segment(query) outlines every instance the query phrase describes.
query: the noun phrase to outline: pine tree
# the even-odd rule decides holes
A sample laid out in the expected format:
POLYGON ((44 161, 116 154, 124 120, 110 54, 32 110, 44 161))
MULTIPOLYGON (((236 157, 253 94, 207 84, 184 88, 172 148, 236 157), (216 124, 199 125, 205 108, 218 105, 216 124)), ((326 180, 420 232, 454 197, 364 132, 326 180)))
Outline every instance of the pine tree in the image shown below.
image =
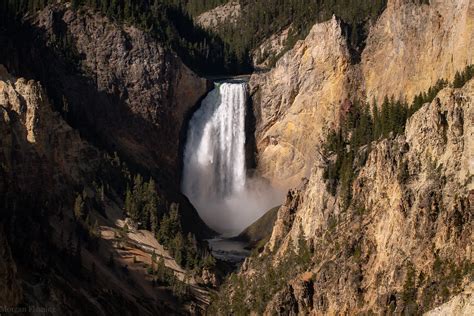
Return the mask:
POLYGON ((126 193, 125 204, 125 210, 127 214, 133 221, 133 222, 138 223, 140 219, 140 206, 138 198, 140 197, 139 195, 139 191, 135 190, 135 186, 133 192, 133 193, 128 189, 126 193))
POLYGON ((212 269, 215 266, 216 262, 215 258, 207 251, 206 251, 204 255, 203 263, 203 267, 208 269, 212 269))
POLYGON ((387 137, 390 131, 391 126, 390 117, 390 102, 388 98, 389 97, 385 97, 383 102, 382 105, 380 116, 380 122, 381 134, 383 137, 387 137))
POLYGON ((101 236, 100 227, 97 219, 96 219, 93 224, 91 230, 93 235, 97 237, 100 237, 101 236))
POLYGON ((77 238, 77 240, 75 252, 75 259, 76 271, 79 272, 80 272, 82 265, 82 250, 81 239, 79 238, 77 238))
POLYGON ((103 204, 105 201, 105 191, 103 183, 102 183, 99 189, 99 194, 100 200, 103 204))
POLYGON ((80 220, 81 219, 84 217, 84 202, 81 194, 78 194, 75 200, 74 207, 74 215, 76 220, 80 220))
POLYGON ((171 249, 173 253, 173 256, 178 265, 183 266, 184 266, 186 260, 185 251, 185 245, 183 236, 181 232, 178 232, 174 238, 172 242, 172 247, 171 249))
POLYGON ((96 264, 93 262, 92 261, 91 268, 91 277, 93 282, 96 282, 97 278, 96 264))
POLYGON ((72 0, 72 8, 76 10, 79 6, 80 6, 81 2, 80 0, 72 0))
POLYGON ((299 266, 304 268, 304 267, 310 263, 312 258, 312 254, 303 233, 302 227, 300 227, 300 233, 298 237, 298 254, 297 258, 299 266))
POLYGON ((455 77, 453 83, 453 87, 456 88, 461 88, 464 84, 462 75, 461 75, 458 70, 455 75, 455 77))
POLYGON ((168 281, 166 278, 166 270, 167 270, 164 259, 163 257, 160 257, 157 264, 156 273, 157 277, 162 283, 166 283, 168 281))
POLYGON ((144 207, 141 220, 145 228, 150 229, 155 233, 156 233, 158 226, 158 216, 157 212, 158 200, 159 200, 154 180, 151 178, 148 183, 144 184, 144 202, 143 200, 144 207))
POLYGON ((198 265, 198 251, 197 242, 195 237, 192 233, 188 233, 186 243, 186 264, 188 268, 193 268, 198 265))
POLYGON ((381 135, 382 134, 381 129, 382 131, 381 125, 381 121, 378 107, 374 99, 372 107, 373 123, 374 124, 373 133, 373 139, 378 139, 381 135))
POLYGON ((124 206, 124 210, 126 214, 130 216, 130 214, 132 210, 133 206, 133 199, 132 194, 129 187, 127 187, 126 192, 124 206))

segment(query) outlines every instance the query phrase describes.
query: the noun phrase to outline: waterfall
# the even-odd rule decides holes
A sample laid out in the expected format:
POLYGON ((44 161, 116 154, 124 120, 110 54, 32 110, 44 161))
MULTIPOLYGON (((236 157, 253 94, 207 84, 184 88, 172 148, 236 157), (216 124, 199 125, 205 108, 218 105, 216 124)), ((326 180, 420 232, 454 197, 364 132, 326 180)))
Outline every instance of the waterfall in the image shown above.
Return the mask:
POLYGON ((256 189, 246 177, 245 148, 245 122, 247 91, 246 83, 238 82, 227 82, 216 85, 215 89, 210 92, 202 102, 201 106, 194 114, 190 121, 184 153, 184 165, 182 187, 183 192, 191 201, 205 222, 216 231, 226 234, 232 234, 237 233, 255 220, 265 211, 268 203, 263 203, 266 199, 257 193, 256 189), (249 192, 251 186, 253 192, 249 192))

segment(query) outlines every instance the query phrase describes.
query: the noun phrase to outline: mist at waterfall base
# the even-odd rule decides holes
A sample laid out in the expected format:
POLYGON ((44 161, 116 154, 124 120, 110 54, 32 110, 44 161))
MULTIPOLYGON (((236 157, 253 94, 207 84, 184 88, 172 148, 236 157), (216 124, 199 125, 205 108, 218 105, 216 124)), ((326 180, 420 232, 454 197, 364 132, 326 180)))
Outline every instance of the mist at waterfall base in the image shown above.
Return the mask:
POLYGON ((245 147, 245 123, 247 92, 246 84, 242 82, 227 82, 216 85, 215 89, 210 92, 202 102, 201 106, 194 114, 190 121, 184 155, 184 163, 182 187, 183 192, 190 200, 196 208, 203 220, 212 228, 225 236, 232 236, 239 233, 271 208, 281 203, 283 193, 276 190, 264 179, 256 177, 247 177, 245 147))

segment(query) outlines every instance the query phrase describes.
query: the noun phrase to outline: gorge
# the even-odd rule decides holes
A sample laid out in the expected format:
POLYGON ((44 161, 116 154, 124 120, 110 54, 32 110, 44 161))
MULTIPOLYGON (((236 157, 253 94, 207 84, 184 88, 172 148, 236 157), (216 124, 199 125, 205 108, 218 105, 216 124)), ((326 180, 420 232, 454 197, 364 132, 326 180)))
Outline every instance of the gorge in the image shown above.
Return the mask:
POLYGON ((0 0, 0 314, 89 315, 388 315, 474 315, 474 0, 116 0, 0 0))

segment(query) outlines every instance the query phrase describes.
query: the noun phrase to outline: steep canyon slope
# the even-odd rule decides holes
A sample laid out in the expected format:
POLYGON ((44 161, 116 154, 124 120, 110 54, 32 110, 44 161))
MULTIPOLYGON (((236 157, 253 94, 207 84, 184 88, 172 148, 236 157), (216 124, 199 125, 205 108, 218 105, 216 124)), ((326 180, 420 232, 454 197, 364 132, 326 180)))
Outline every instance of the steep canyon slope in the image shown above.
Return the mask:
POLYGON ((117 314, 169 314, 196 311, 207 303, 207 293, 200 285, 216 281, 207 264, 191 277, 186 266, 174 258, 175 254, 157 241, 157 229, 126 218, 133 216, 126 205, 126 193, 131 188, 142 190, 147 187, 148 193, 156 198, 148 215, 156 222, 175 207, 177 214, 175 233, 194 242, 197 260, 209 252, 199 240, 214 234, 203 222, 187 199, 179 193, 179 150, 183 125, 195 104, 207 91, 208 83, 188 69, 173 51, 145 32, 131 26, 119 24, 89 9, 73 10, 65 3, 50 5, 32 15, 27 14, 20 23, 0 26, 0 65, 0 88, 0 250, 0 306, 8 308, 28 306, 42 308, 55 315, 77 314, 104 315, 117 314), (156 284, 159 258, 163 258, 166 281, 156 284), (139 173, 146 184, 137 185, 139 173))
POLYGON ((0 52, 0 60, 12 73, 40 81, 57 112, 90 143, 120 157, 136 170, 151 174, 157 179, 158 185, 170 200, 178 201, 184 210, 183 214, 187 227, 197 234, 211 234, 186 198, 179 193, 180 175, 179 155, 185 121, 197 102, 208 91, 208 82, 188 69, 174 52, 148 33, 133 26, 118 23, 86 7, 74 11, 68 3, 49 5, 33 14, 26 14, 21 25, 10 25, 3 30, 0 39, 5 49, 0 52))
POLYGON ((379 105, 385 96, 393 96, 411 102, 416 94, 425 91, 440 79, 452 80, 456 72, 474 62, 472 51, 474 46, 474 2, 467 0, 445 1, 432 1, 428 4, 420 4, 410 0, 389 0, 385 10, 375 23, 370 27, 360 63, 351 63, 347 42, 343 36, 340 23, 334 18, 330 21, 315 25, 305 40, 299 42, 277 62, 276 67, 267 73, 253 75, 250 82, 257 122, 256 131, 258 165, 261 173, 277 185, 288 187, 297 185, 301 178, 308 175, 315 157, 315 145, 324 137, 331 126, 337 125, 339 109, 346 99, 360 99, 371 103, 375 100, 379 105))
MULTIPOLYGON (((409 314, 454 312, 467 315, 472 312, 473 242, 474 185, 473 176, 474 81, 470 80, 461 89, 448 85, 410 117, 400 134, 393 133, 358 148, 350 167, 349 204, 341 184, 334 189, 327 177, 327 170, 336 160, 334 153, 328 156, 324 144, 330 131, 342 126, 355 100, 380 105, 386 96, 411 103, 415 96, 433 86, 442 78, 452 82, 455 74, 474 62, 474 32, 474 3, 470 1, 429 1, 389 0, 386 9, 369 30, 360 62, 354 62, 340 22, 336 17, 329 21, 314 25, 308 36, 280 59, 271 71, 252 75, 250 86, 256 122, 257 166, 260 173, 278 186, 292 187, 279 211, 272 235, 263 252, 246 260, 237 274, 231 276, 212 306, 212 313, 255 313, 268 315, 409 314)), ((342 153, 350 156, 349 148, 342 153)))
MULTIPOLYGON (((203 277, 198 273, 186 280, 188 271, 175 260, 171 250, 167 251, 157 240, 154 232, 136 229, 124 211, 124 191, 133 174, 117 155, 111 156, 83 139, 79 132, 66 123, 59 113, 54 110, 40 82, 15 77, 8 73, 4 66, 0 65, 0 243, 2 255, 0 262, 0 302, 3 310, 22 311, 22 308, 44 310, 53 315, 76 314, 108 315, 116 313, 139 314, 183 313, 187 310, 197 310, 207 294, 200 286, 214 276, 208 269, 202 269, 203 277), (154 275, 147 270, 157 266, 157 258, 163 258, 164 269, 168 269, 168 282, 188 282, 192 294, 180 299, 165 283, 156 287, 154 275)), ((160 201, 154 211, 157 218, 167 205, 166 195, 158 191, 160 201)), ((184 228, 192 226, 199 234, 206 231, 206 226, 199 227, 199 222, 181 223, 184 228)))
POLYGON ((347 82, 351 79, 350 56, 346 43, 337 20, 333 18, 332 20, 314 26, 305 41, 298 42, 293 49, 279 60, 275 68, 268 73, 253 75, 249 83, 253 99, 253 105, 257 123, 256 132, 258 159, 257 165, 261 174, 278 185, 285 186, 297 185, 302 177, 307 175, 311 167, 311 158, 315 153, 315 145, 318 141, 323 129, 337 120, 338 106, 344 99, 349 97, 350 86, 347 82))
MULTIPOLYGON (((354 166, 355 178, 350 189, 354 198, 347 208, 339 190, 335 195, 329 191, 324 175, 328 159, 319 155, 310 176, 299 188, 289 192, 286 202, 280 209, 272 235, 263 252, 246 260, 237 276, 232 277, 224 289, 224 293, 214 307, 222 312, 257 311, 267 315, 340 314, 374 313, 417 314, 427 311, 445 302, 455 295, 472 287, 473 266, 473 222, 474 184, 473 180, 474 130, 474 80, 470 80, 462 89, 445 88, 431 104, 426 104, 411 117, 402 135, 375 142, 359 151, 354 166)), ((457 306, 445 307, 452 310, 468 308, 470 303, 462 303, 471 296, 466 294, 457 306)))
POLYGON ((207 91, 208 81, 197 76, 185 66, 173 51, 144 31, 129 25, 116 23, 99 13, 85 7, 76 12, 67 4, 50 5, 34 14, 27 15, 22 28, 12 30, 5 47, 15 47, 12 51, 6 50, 2 52, 4 61, 10 69, 40 80, 47 90, 57 109, 61 111, 71 124, 91 139, 104 145, 111 151, 116 151, 134 164, 165 176, 171 182, 178 184, 179 164, 178 159, 180 135, 184 119, 190 110, 207 91))
MULTIPOLYGON (((42 87, 38 82, 15 78, 8 74, 3 66, 0 66, 0 104, 1 120, 0 129, 1 141, 0 168, 2 176, 0 182, 1 221, 2 263, 1 279, 2 306, 15 307, 20 303, 28 304, 32 306, 53 307, 57 313, 65 312, 69 307, 79 311, 94 311, 96 307, 89 300, 85 294, 76 293, 75 299, 71 299, 74 288, 83 289, 89 288, 87 283, 80 284, 75 278, 61 270, 65 259, 58 259, 59 251, 51 247, 51 240, 58 239, 60 231, 67 231, 68 224, 52 227, 48 223, 49 219, 64 214, 68 219, 73 210, 66 205, 73 199, 75 188, 86 183, 91 183, 100 165, 99 152, 81 139, 78 132, 74 130, 62 120, 58 113, 54 112, 42 87), (37 279, 38 274, 49 265, 50 260, 54 260, 54 264, 42 279, 37 279), (36 287, 40 293, 33 292, 30 287, 36 287), (55 295, 48 296, 47 291, 55 295)), ((103 289, 102 295, 114 302, 113 293, 103 289)), ((58 248, 65 246, 60 244, 65 241, 59 241, 58 248)), ((108 309, 114 306, 102 307, 108 309)))

